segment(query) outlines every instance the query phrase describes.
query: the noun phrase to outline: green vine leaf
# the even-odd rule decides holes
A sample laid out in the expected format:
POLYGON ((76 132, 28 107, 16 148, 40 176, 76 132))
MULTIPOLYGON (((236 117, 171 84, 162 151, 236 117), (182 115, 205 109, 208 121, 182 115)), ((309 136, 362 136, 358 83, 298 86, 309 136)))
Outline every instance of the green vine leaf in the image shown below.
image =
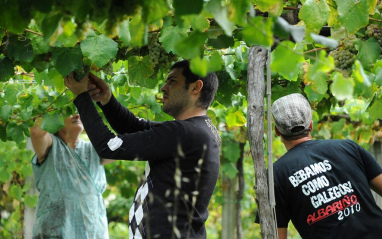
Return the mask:
POLYGON ((183 57, 185 59, 191 59, 195 57, 201 56, 204 49, 204 44, 207 38, 207 35, 198 31, 194 31, 190 33, 189 37, 181 40, 175 45, 175 52, 179 55, 183 57))
POLYGON ((9 191, 9 195, 14 198, 18 200, 21 200, 22 190, 21 192, 21 187, 19 185, 11 184, 9 191))
POLYGON ((4 122, 8 122, 9 116, 11 115, 12 111, 12 106, 8 105, 4 105, 0 107, 0 119, 4 122))
POLYGON ((251 19, 250 23, 248 23, 247 27, 246 25, 242 31, 242 34, 244 39, 248 45, 260 45, 269 48, 272 46, 273 42, 273 36, 272 29, 273 23, 272 19, 268 18, 269 19, 265 19, 262 17, 256 17, 251 19))
POLYGON ((131 36, 130 43, 131 46, 142 46, 146 44, 147 44, 147 26, 145 22, 143 21, 139 15, 136 15, 136 16, 132 18, 129 24, 129 27, 130 33, 135 33, 130 35, 131 36))
POLYGON ((234 111, 236 112, 231 112, 227 113, 226 118, 225 116, 226 122, 229 127, 242 126, 246 123, 246 119, 242 111, 234 111))
POLYGON ((381 48, 378 42, 375 38, 370 38, 365 41, 359 41, 357 42, 358 46, 358 52, 357 59, 361 62, 363 67, 367 70, 371 69, 375 61, 379 59, 381 54, 381 48))
POLYGON ((240 149, 239 144, 233 142, 228 140, 224 140, 223 143, 224 147, 222 147, 222 151, 224 158, 233 163, 237 162, 238 158, 239 160, 240 153, 240 149))
POLYGON ((192 15, 188 16, 184 16, 184 19, 189 21, 191 26, 193 30, 197 30, 201 32, 203 32, 207 30, 210 26, 210 23, 207 18, 202 15, 192 15))
POLYGON ((215 39, 208 39, 208 45, 212 46, 213 48, 220 49, 232 47, 234 46, 235 42, 233 37, 229 37, 225 35, 220 35, 222 36, 219 36, 215 39))
POLYGON ((6 132, 7 138, 11 138, 14 141, 18 143, 19 143, 23 142, 24 138, 24 132, 23 134, 24 128, 23 129, 22 125, 17 125, 16 123, 12 122, 11 122, 7 125, 6 132))
POLYGON ((370 83, 369 77, 365 72, 363 68, 363 66, 358 60, 353 64, 355 65, 355 69, 353 70, 352 74, 357 81, 364 84, 366 87, 370 87, 371 85, 371 81, 370 83))
POLYGON ((12 32, 18 34, 22 34, 28 26, 28 25, 30 21, 30 16, 29 14, 21 15, 19 11, 19 9, 24 7, 25 6, 20 6, 21 2, 17 1, 2 1, 1 3, 0 14, 0 26, 11 31, 12 32), (18 19, 14 21, 16 15, 18 19))
POLYGON ((175 15, 179 16, 186 15, 194 14, 198 14, 202 11, 203 7, 203 0, 184 1, 182 0, 174 0, 173 2, 173 6, 175 9, 175 15))
POLYGON ((283 0, 256 0, 256 8, 263 12, 270 12, 271 14, 271 16, 278 16, 282 13, 283 9, 283 0))
POLYGON ((46 42, 42 36, 36 35, 31 33, 27 33, 28 38, 32 41, 31 42, 33 48, 34 54, 38 55, 41 54, 48 53, 50 49, 50 46, 48 42, 46 42))
MULTIPOLYGON (((308 98, 310 102, 319 102, 323 99, 324 95, 323 94, 318 92, 316 88, 315 90, 313 85, 307 85, 304 89, 304 91, 308 98)), ((326 84, 325 87, 327 88, 326 84)))
POLYGON ((332 57, 326 57, 326 51, 320 51, 317 58, 314 62, 314 64, 309 66, 307 73, 304 77, 304 83, 310 84, 305 87, 304 91, 307 95, 310 101, 315 101, 313 100, 321 101, 328 88, 328 84, 329 78, 327 75, 334 67, 334 61, 332 57))
POLYGON ((8 54, 8 56, 16 61, 26 62, 30 62, 32 61, 34 57, 33 48, 29 39, 27 39, 20 37, 20 39, 17 35, 13 35, 9 37, 9 43, 7 48, 8 54))
POLYGON ((276 47, 276 48, 271 54, 271 70, 280 74, 288 80, 292 81, 296 81, 300 69, 304 61, 304 57, 302 56, 301 52, 297 50, 292 42, 288 41, 284 41, 276 47), (287 61, 284 59, 288 59, 287 61))
POLYGON ((325 0, 306 0, 301 9, 299 12, 299 18, 305 22, 308 31, 319 32, 321 29, 327 22, 329 18, 329 14, 330 10, 328 5, 325 0))
POLYGON ((222 171, 226 174, 227 177, 231 179, 235 177, 237 175, 238 171, 236 167, 233 163, 225 163, 220 167, 222 167, 222 171))
POLYGON ((167 14, 170 9, 166 1, 148 0, 144 1, 143 0, 142 12, 143 10, 142 17, 146 23, 151 23, 161 19, 167 14))
POLYGON ((228 73, 232 80, 236 80, 238 75, 238 73, 235 68, 235 58, 232 56, 227 55, 222 57, 224 63, 225 69, 226 72, 228 73))
POLYGON ((214 51, 210 57, 209 60, 208 68, 207 72, 217 72, 221 70, 222 70, 222 58, 218 51, 214 51))
POLYGON ((339 21, 344 24, 344 25, 349 33, 354 33, 360 29, 361 28, 368 24, 369 18, 369 5, 368 1, 352 1, 334 0, 337 4, 338 8, 337 8, 339 16, 339 21))
POLYGON ((45 113, 43 117, 43 121, 41 126, 41 130, 42 129, 50 133, 55 133, 61 129, 63 126, 64 128, 64 122, 62 118, 56 113, 54 113, 51 115, 50 115, 47 113, 45 113))
POLYGON ((41 100, 45 99, 45 98, 47 95, 47 93, 45 89, 42 85, 37 85, 39 86, 36 86, 34 90, 35 94, 35 95, 37 98, 38 99, 41 101, 41 100))
POLYGON ((273 101, 283 96, 294 93, 301 93, 301 90, 299 86, 299 82, 295 81, 297 82, 291 82, 288 84, 286 88, 281 86, 282 85, 274 85, 271 90, 272 101, 273 101))
POLYGON ((83 56, 79 45, 76 46, 71 48, 67 48, 61 47, 52 48, 52 60, 54 63, 55 67, 59 73, 63 76, 67 76, 72 71, 80 69, 83 65, 83 56))
POLYGON ((6 81, 11 77, 14 75, 14 69, 12 61, 8 58, 6 57, 0 61, 0 81, 6 81))
POLYGON ((18 96, 21 91, 23 90, 23 86, 17 83, 13 83, 15 84, 9 84, 5 87, 4 92, 4 98, 10 105, 14 105, 16 104, 18 100, 18 96))
POLYGON ((102 34, 97 36, 94 32, 90 32, 84 41, 81 42, 81 49, 84 56, 89 58, 96 66, 100 68, 106 64, 115 57, 118 51, 118 45, 116 42, 102 34))
POLYGON ((51 44, 53 44, 56 40, 58 36, 58 32, 63 29, 62 28, 60 24, 62 20, 63 16, 61 12, 57 11, 52 11, 44 18, 41 25, 41 29, 44 35, 44 39, 51 44))
POLYGON ((182 40, 187 38, 187 29, 182 27, 176 26, 167 26, 162 29, 160 38, 159 39, 160 41, 163 45, 164 49, 168 52, 172 52, 176 54, 178 53, 175 50, 175 45, 182 40))
POLYGON ((128 69, 129 79, 132 81, 136 82, 140 85, 142 86, 146 85, 146 82, 153 73, 154 71, 150 63, 149 56, 141 57, 135 56, 133 56, 128 58, 128 69))
POLYGON ((1 167, 0 170, 0 182, 5 183, 11 179, 12 177, 12 173, 7 170, 7 168, 3 167, 1 167))
POLYGON ((250 0, 239 0, 235 1, 231 1, 230 6, 230 17, 229 17, 231 21, 239 25, 245 25, 247 20, 247 12, 251 12, 250 13, 253 17, 254 13, 250 11, 253 11, 252 5, 250 0))
POLYGON ((22 120, 26 121, 32 118, 32 111, 26 111, 24 110, 20 112, 20 116, 22 120))
POLYGON ((213 14, 214 18, 223 29, 225 33, 227 36, 231 36, 235 26, 234 26, 233 22, 230 21, 228 17, 228 8, 221 5, 221 1, 219 0, 211 0, 213 1, 209 1, 206 8, 209 12, 213 14))
POLYGON ((24 198, 24 201, 27 206, 31 208, 32 208, 36 207, 38 199, 38 195, 34 195, 32 196, 28 194, 26 194, 24 198))
POLYGON ((190 63, 190 67, 192 72, 203 77, 204 77, 207 75, 208 65, 208 61, 209 60, 198 57, 196 57, 192 59, 190 63))
POLYGON ((58 72, 55 68, 53 68, 49 70, 48 75, 48 82, 52 82, 48 85, 54 86, 57 91, 61 91, 65 89, 64 81, 63 78, 62 74, 58 72))
POLYGON ((331 85, 331 91, 332 93, 335 97, 339 101, 351 98, 353 94, 354 88, 354 81, 350 78, 344 78, 342 74, 336 72, 333 76, 333 82, 331 85))
POLYGON ((380 119, 382 119, 382 97, 376 95, 372 100, 369 105, 366 111, 368 112, 371 118, 375 120, 380 119))
POLYGON ((129 21, 127 19, 120 24, 119 31, 118 35, 120 39, 121 39, 125 46, 128 46, 131 40, 131 37, 129 25, 129 21))
POLYGON ((124 86, 128 79, 127 78, 126 74, 119 74, 117 75, 112 78, 113 82, 114 85, 117 86, 124 86))

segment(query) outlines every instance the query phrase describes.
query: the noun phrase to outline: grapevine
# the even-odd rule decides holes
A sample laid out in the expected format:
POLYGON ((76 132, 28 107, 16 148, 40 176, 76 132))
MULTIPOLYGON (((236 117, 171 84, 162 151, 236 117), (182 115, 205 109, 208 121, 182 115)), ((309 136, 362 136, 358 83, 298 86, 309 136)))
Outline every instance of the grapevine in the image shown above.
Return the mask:
POLYGON ((177 57, 172 52, 168 53, 166 51, 163 47, 161 43, 159 41, 159 34, 155 33, 149 35, 149 40, 148 47, 150 59, 150 63, 160 69, 164 69, 166 70, 170 68, 172 62, 177 60, 177 57))
POLYGON ((345 76, 350 76, 352 72, 352 66, 354 62, 356 57, 357 51, 354 45, 354 42, 357 38, 353 35, 347 39, 336 49, 330 52, 330 54, 334 59, 335 65, 338 71, 342 72, 345 76))
POLYGON ((368 37, 374 37, 378 42, 381 47, 382 47, 382 29, 376 24, 371 24, 367 26, 365 33, 368 37))
POLYGON ((79 82, 82 79, 89 73, 90 69, 90 67, 86 65, 84 65, 79 69, 77 69, 73 71, 73 76, 75 80, 79 82))
POLYGON ((89 21, 85 21, 81 23, 77 23, 77 26, 75 32, 76 36, 81 40, 85 39, 88 34, 92 29, 92 25, 89 21))
POLYGON ((113 73, 113 62, 111 61, 110 60, 107 64, 102 67, 102 71, 106 74, 108 75, 112 75, 113 73))

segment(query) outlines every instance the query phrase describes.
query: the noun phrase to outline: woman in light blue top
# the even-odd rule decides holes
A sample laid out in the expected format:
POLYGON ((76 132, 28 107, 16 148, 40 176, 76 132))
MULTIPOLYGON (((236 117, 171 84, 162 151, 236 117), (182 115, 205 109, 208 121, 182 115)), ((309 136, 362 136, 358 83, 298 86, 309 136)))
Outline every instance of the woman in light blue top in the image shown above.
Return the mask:
POLYGON ((83 126, 78 114, 64 119, 64 127, 57 132, 54 136, 41 129, 41 119, 36 120, 35 124, 31 129, 31 138, 35 154, 32 160, 32 165, 37 189, 41 192, 39 195, 33 234, 33 239, 48 238, 79 239, 101 239, 108 238, 108 229, 105 205, 103 200, 102 195, 106 187, 106 182, 105 171, 103 165, 112 161, 100 158, 90 143, 80 140, 79 136, 83 131, 83 126))

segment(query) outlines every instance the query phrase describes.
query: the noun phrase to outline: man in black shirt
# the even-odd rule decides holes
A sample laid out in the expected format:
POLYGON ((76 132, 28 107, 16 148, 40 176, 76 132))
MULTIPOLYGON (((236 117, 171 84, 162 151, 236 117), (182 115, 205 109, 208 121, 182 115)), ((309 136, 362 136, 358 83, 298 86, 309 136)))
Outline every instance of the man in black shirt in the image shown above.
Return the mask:
POLYGON ((275 123, 276 134, 280 136, 288 152, 274 163, 274 183, 276 202, 276 210, 279 238, 283 239, 287 238, 287 229, 290 219, 302 238, 317 238, 328 239, 355 238, 370 239, 381 238, 382 232, 382 211, 376 204, 371 192, 370 187, 382 196, 382 169, 370 153, 351 140, 312 140, 310 133, 312 129, 312 115, 309 103, 302 94, 290 94, 275 101, 272 107, 272 112, 275 123))
POLYGON ((215 73, 210 73, 204 78, 191 73, 189 61, 176 62, 171 68, 165 84, 161 89, 163 93, 163 111, 176 119, 161 123, 144 120, 136 117, 126 108, 119 103, 112 94, 108 85, 99 78, 92 74, 77 83, 71 75, 65 78, 65 84, 76 96, 74 102, 80 114, 83 124, 91 142, 99 155, 103 158, 129 160, 141 160, 147 162, 142 182, 136 192, 133 204, 129 212, 129 230, 130 238, 206 238, 205 222, 208 216, 207 208, 217 182, 219 170, 219 156, 221 140, 218 132, 206 114, 217 90, 218 80, 215 73), (91 99, 97 101, 107 120, 118 135, 113 134, 102 121, 91 99))

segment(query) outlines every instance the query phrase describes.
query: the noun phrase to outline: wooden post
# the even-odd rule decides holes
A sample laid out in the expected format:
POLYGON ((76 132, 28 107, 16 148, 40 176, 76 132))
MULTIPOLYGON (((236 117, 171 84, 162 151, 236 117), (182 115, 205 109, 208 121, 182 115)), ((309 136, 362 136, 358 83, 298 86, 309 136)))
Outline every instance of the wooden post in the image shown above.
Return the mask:
POLYGON ((264 136, 264 98, 265 94, 264 71, 268 52, 264 47, 254 46, 249 50, 248 65, 248 79, 247 83, 248 101, 247 119, 248 129, 247 129, 255 171, 255 188, 257 205, 258 205, 261 232, 263 239, 271 239, 278 238, 275 217, 269 199, 268 183, 264 158, 263 144, 264 136))
MULTIPOLYGON (((36 208, 31 208, 26 205, 25 204, 24 213, 24 239, 32 239, 33 226, 36 219, 36 208)), ((32 196, 39 193, 36 188, 34 178, 34 176, 29 176, 26 180, 26 181, 31 183, 30 189, 26 192, 32 196)), ((31 140, 29 137, 27 140, 26 148, 30 150, 34 151, 32 145, 31 140)))
POLYGON ((237 221, 236 202, 236 198, 237 184, 238 178, 237 176, 231 179, 223 174, 222 181, 223 195, 224 201, 222 213, 222 234, 221 239, 237 239, 236 236, 237 226, 235 222, 237 221))

